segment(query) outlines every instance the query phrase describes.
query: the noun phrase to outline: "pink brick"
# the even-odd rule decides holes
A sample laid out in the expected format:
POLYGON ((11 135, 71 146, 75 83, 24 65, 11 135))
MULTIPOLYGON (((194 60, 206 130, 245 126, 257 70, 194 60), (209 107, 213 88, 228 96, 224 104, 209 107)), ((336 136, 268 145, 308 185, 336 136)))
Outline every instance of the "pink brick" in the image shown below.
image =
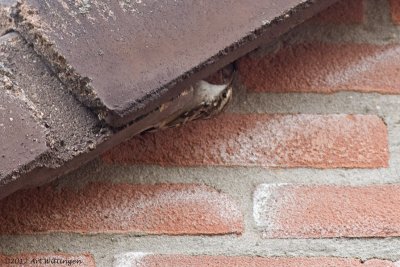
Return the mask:
POLYGON ((386 125, 379 117, 367 115, 266 115, 256 114, 248 115, 226 114, 212 120, 193 122, 183 127, 141 136, 133 139, 116 147, 102 157, 104 161, 110 164, 156 164, 166 166, 247 166, 280 167, 344 168, 371 168, 388 167, 388 145, 386 125))
POLYGON ((400 94, 400 70, 398 62, 400 61, 400 45, 394 45, 381 46, 362 44, 314 44, 302 44, 284 47, 276 53, 257 58, 245 57, 239 61, 239 71, 241 80, 248 90, 254 92, 274 92, 279 93, 300 92, 331 93, 341 91, 374 92, 392 94, 400 94))
POLYGON ((392 19, 395 24, 400 24, 400 1, 398 0, 389 0, 390 2, 391 7, 391 11, 392 19))
POLYGON ((355 187, 349 186, 319 185, 264 184, 258 187, 254 194, 254 217, 257 225, 263 232, 265 238, 320 238, 343 237, 400 237, 400 210, 397 205, 400 201, 400 185, 376 185, 355 187))
POLYGON ((364 19, 364 0, 341 0, 324 11, 315 16, 312 20, 313 22, 320 23, 345 24, 359 24, 363 23, 364 19))
POLYGON ((278 266, 293 267, 300 267, 304 266, 311 267, 385 267, 395 267, 395 263, 388 261, 375 259, 366 261, 364 263, 357 259, 352 259, 328 257, 304 258, 288 258, 284 257, 278 258, 268 258, 244 256, 229 257, 227 256, 198 256, 176 255, 164 255, 135 253, 129 253, 116 256, 114 267, 154 267, 158 266, 169 267, 185 267, 189 266, 204 267, 218 267, 222 266, 227 267, 233 266, 250 267, 278 266))
POLYGON ((127 184, 90 184, 78 191, 71 189, 56 190, 49 186, 41 188, 20 191, 0 201, 0 234, 26 234, 42 232, 106 233, 164 234, 175 235, 190 234, 188 235, 205 234, 209 235, 234 233, 239 234, 243 231, 242 215, 238 207, 228 196, 209 187, 202 185, 177 184, 139 185, 127 184))

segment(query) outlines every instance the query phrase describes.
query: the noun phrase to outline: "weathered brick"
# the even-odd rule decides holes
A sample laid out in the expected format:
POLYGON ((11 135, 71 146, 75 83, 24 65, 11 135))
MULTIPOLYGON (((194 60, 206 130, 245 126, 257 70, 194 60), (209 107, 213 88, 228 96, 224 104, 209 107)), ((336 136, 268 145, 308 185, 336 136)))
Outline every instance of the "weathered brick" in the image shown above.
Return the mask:
POLYGON ((240 266, 244 267, 273 266, 298 267, 300 266, 315 267, 371 267, 395 267, 395 263, 390 261, 374 259, 362 262, 358 259, 326 257, 304 258, 273 257, 269 258, 242 256, 234 256, 230 257, 226 256, 199 256, 177 255, 164 255, 137 253, 127 253, 115 256, 114 267, 134 267, 138 266, 145 267, 159 266, 168 267, 181 267, 192 266, 201 267, 240 266))
POLYGON ((400 59, 400 45, 394 45, 383 46, 362 44, 330 44, 309 43, 283 47, 278 52, 269 54, 263 57, 245 57, 238 62, 241 80, 250 92, 275 92, 279 93, 298 92, 332 93, 339 91, 376 92, 382 93, 400 94, 400 69, 398 63, 400 59))
POLYGON ((262 184, 254 192, 254 218, 258 227, 262 229, 264 237, 271 238, 318 238, 341 237, 383 237, 400 236, 400 211, 397 206, 400 201, 400 185, 376 185, 355 187, 351 186, 321 185, 262 184))
POLYGON ((72 266, 76 266, 95 267, 95 262, 92 256, 88 254, 76 255, 67 254, 61 253, 24 253, 26 254, 4 255, 0 255, 0 265, 3 267, 8 267, 23 266, 28 267, 51 266, 68 267, 72 266))
POLYGON ((136 137, 127 142, 116 147, 102 157, 105 162, 119 164, 157 164, 169 166, 252 166, 275 167, 352 168, 369 168, 386 167, 388 163, 388 149, 387 130, 383 121, 376 116, 366 115, 276 115, 254 114, 248 115, 226 114, 212 120, 193 122, 183 127, 136 137))
POLYGON ((0 201, 0 233, 5 234, 47 232, 108 233, 167 234, 173 235, 188 234, 218 234, 241 233, 243 229, 242 215, 237 205, 226 195, 204 185, 172 184, 144 185, 91 183, 79 191, 67 188, 56 190, 49 186, 45 187, 20 191, 0 201))
POLYGON ((398 0, 388 0, 390 1, 391 11, 392 19, 395 24, 400 24, 400 1, 398 0))
POLYGON ((330 7, 324 11, 320 13, 310 20, 313 22, 320 23, 346 24, 354 24, 363 23, 364 19, 364 0, 341 0, 330 7))

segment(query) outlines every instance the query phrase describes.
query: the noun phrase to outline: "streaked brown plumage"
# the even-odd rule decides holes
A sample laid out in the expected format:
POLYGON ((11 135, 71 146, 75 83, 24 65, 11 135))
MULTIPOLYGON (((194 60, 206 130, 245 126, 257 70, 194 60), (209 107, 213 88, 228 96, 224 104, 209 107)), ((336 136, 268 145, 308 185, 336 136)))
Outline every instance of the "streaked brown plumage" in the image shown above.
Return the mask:
POLYGON ((158 112, 168 112, 172 113, 163 120, 156 123, 145 132, 152 132, 164 129, 176 127, 183 125, 190 121, 201 119, 207 119, 213 117, 223 111, 231 99, 232 97, 232 90, 233 74, 228 83, 221 85, 215 85, 203 80, 196 83, 187 90, 184 91, 179 97, 172 101, 163 105, 159 108, 158 112))

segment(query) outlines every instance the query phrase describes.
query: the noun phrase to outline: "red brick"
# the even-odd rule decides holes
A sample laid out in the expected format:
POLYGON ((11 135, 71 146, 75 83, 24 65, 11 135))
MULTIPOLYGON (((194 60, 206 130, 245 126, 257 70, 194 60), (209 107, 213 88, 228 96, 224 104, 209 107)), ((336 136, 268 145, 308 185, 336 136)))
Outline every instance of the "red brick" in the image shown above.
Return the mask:
POLYGON ((400 46, 396 45, 381 46, 362 44, 300 44, 285 47, 274 54, 269 54, 261 58, 245 57, 239 61, 239 71, 241 80, 250 92, 274 92, 278 93, 299 92, 331 93, 341 91, 376 92, 381 93, 400 94, 400 68, 398 63, 400 59, 400 46))
POLYGON ((341 0, 330 7, 324 11, 320 13, 310 20, 313 22, 320 23, 345 24, 358 24, 363 23, 364 19, 364 0, 341 0))
POLYGON ((390 0, 391 10, 392 19, 395 24, 400 24, 400 0, 390 0))
POLYGON ((119 267, 139 266, 144 267, 160 266, 167 267, 182 267, 191 266, 202 267, 239 266, 243 267, 272 266, 298 267, 302 266, 313 267, 330 267, 395 267, 394 263, 390 261, 380 260, 375 259, 367 261, 363 263, 357 259, 336 258, 332 257, 298 258, 268 258, 244 256, 240 257, 214 256, 197 256, 175 255, 163 255, 135 253, 126 254, 116 258, 114 266, 119 267))
POLYGON ((274 167, 353 168, 367 168, 388 167, 388 145, 386 125, 379 117, 367 115, 276 115, 254 114, 248 115, 226 114, 212 120, 193 122, 183 127, 145 135, 138 137, 116 147, 102 157, 105 162, 119 164, 157 164, 167 166, 251 166, 274 167))
POLYGON ((139 185, 125 184, 90 184, 78 191, 65 188, 57 191, 50 186, 20 191, 0 201, 0 234, 51 232, 102 233, 115 233, 160 234, 178 235, 185 234, 193 235, 198 234, 216 234, 241 233, 243 229, 242 215, 237 205, 226 195, 206 186, 200 185, 178 184, 139 185))
POLYGON ((318 238, 341 237, 400 237, 400 210, 398 206, 400 202, 400 185, 376 185, 355 187, 349 186, 315 185, 265 184, 258 187, 254 195, 254 216, 256 223, 263 231, 264 237, 271 238, 318 238))
POLYGON ((4 255, 0 255, 0 265, 3 267, 13 267, 18 266, 33 267, 56 266, 63 267, 78 266, 93 267, 95 266, 95 262, 92 256, 88 254, 76 255, 67 254, 59 253, 25 253, 27 254, 4 255))

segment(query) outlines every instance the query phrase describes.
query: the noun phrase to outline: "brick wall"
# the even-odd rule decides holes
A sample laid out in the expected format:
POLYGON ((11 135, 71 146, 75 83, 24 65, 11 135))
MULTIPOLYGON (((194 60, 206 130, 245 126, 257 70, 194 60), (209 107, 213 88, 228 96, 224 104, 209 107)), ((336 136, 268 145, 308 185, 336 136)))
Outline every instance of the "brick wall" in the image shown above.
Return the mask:
POLYGON ((20 191, 0 201, 0 266, 10 266, 14 260, 22 260, 25 266, 40 266, 52 261, 64 267, 73 262, 76 266, 380 266, 397 266, 400 259, 400 30, 400 0, 353 0, 340 2, 294 30, 271 46, 262 47, 236 62, 239 75, 233 102, 226 112, 218 118, 191 123, 181 128, 139 136, 115 148, 85 167, 47 186, 20 191))

